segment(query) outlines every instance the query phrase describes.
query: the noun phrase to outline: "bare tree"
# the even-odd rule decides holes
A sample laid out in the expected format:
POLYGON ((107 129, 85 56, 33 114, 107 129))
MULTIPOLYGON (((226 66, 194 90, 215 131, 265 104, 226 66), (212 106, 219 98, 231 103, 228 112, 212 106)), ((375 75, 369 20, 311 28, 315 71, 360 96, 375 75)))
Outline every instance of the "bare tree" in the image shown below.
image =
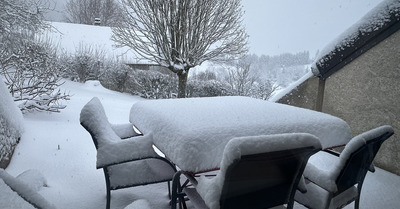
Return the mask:
POLYGON ((185 97, 186 86, 188 74, 190 69, 208 60, 221 60, 238 57, 247 52, 247 35, 242 24, 242 8, 240 0, 171 0, 167 1, 163 0, 122 0, 124 11, 124 22, 113 29, 113 40, 117 42, 119 46, 128 46, 145 59, 149 61, 154 62, 166 67, 173 72, 177 74, 179 80, 178 85, 178 97, 185 97))
POLYGON ((233 95, 248 96, 265 100, 267 100, 270 96, 278 87, 270 79, 262 78, 259 73, 257 64, 257 60, 255 55, 247 55, 239 59, 228 63, 225 67, 227 70, 226 82, 230 85, 231 89, 233 95))
POLYGON ((95 19, 98 18, 100 19, 100 25, 112 26, 118 23, 121 19, 121 7, 118 1, 112 0, 69 0, 66 5, 66 12, 68 14, 64 17, 66 21, 72 23, 85 24, 92 25, 95 23, 95 19))
POLYGON ((235 95, 245 96, 249 96, 253 85, 256 80, 256 76, 251 72, 251 63, 246 60, 242 59, 234 62, 233 66, 228 67, 228 75, 229 73, 228 81, 235 95))
MULTIPOLYGON (((43 12, 44 8, 40 1, 36 1, 10 0, 1 0, 0 3, 0 36, 2 36, 1 34, 9 34, 13 30, 22 30, 37 31, 45 26, 45 22, 43 22, 43 12)), ((0 40, 0 44, 3 44, 3 41, 0 40)))

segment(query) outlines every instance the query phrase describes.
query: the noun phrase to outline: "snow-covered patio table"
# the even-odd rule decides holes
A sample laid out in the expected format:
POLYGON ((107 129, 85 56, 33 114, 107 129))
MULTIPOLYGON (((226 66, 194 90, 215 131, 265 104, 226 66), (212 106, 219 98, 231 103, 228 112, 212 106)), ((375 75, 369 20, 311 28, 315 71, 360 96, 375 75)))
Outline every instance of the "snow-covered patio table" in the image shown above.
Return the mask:
POLYGON ((247 97, 235 96, 231 97, 220 97, 177 99, 153 100, 140 101, 133 105, 130 112, 130 120, 144 135, 151 134, 154 145, 182 170, 195 173, 214 169, 219 167, 224 148, 228 141, 234 137, 290 133, 311 133, 319 138, 323 148, 327 148, 346 144, 351 138, 351 131, 349 125, 341 119, 324 113, 247 97))

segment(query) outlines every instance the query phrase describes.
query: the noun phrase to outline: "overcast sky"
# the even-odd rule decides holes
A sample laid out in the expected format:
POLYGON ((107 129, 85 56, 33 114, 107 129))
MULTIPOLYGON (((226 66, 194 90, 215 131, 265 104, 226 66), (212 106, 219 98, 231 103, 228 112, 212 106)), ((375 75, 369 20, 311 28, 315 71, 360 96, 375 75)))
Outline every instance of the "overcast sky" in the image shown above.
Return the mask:
POLYGON ((312 58, 317 51, 321 49, 336 37, 357 21, 370 10, 383 0, 279 0, 242 0, 245 12, 244 21, 249 36, 250 48, 251 53, 270 55, 275 55, 288 52, 294 53, 309 50, 312 58))
MULTIPOLYGON (((309 51, 311 56, 314 57, 316 52, 321 49, 341 33, 357 21, 370 10, 383 0, 284 0, 242 0, 243 8, 245 10, 244 21, 245 26, 249 35, 250 53, 254 53, 258 55, 276 55, 287 52, 294 53, 305 51, 309 51)), ((69 0, 52 0, 57 2, 56 10, 62 10, 64 5, 69 0)), ((52 17, 57 20, 62 20, 61 14, 56 17, 52 17)))

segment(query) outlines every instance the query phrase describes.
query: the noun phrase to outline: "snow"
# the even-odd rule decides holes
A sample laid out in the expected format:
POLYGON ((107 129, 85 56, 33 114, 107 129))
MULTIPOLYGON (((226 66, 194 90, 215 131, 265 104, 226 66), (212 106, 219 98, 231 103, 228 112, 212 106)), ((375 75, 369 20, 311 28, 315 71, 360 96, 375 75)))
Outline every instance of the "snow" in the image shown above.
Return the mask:
POLYGON ((151 208, 149 203, 148 201, 144 199, 139 199, 141 200, 138 200, 134 202, 126 207, 124 208, 127 209, 149 209, 151 208))
POLYGON ((0 178, 0 189, 1 193, 0 198, 0 208, 21 208, 28 209, 33 208, 31 209, 35 208, 27 202, 20 196, 15 192, 0 178))
POLYGON ((0 114, 7 122, 10 126, 10 128, 17 130, 19 133, 23 132, 23 117, 21 112, 14 103, 13 99, 7 87, 3 81, 3 76, 0 76, 0 99, 1 97, 0 104, 0 114))
POLYGON ((280 134, 276 135, 259 136, 249 137, 241 137, 230 140, 225 147, 220 167, 220 170, 215 178, 210 179, 203 176, 199 179, 196 188, 198 192, 210 209, 215 209, 219 208, 219 201, 227 169, 234 161, 239 159, 242 157, 240 156, 264 153, 268 152, 285 150, 312 146, 317 149, 321 149, 321 145, 319 141, 315 136, 308 134, 280 134))
POLYGON ((46 187, 47 187, 47 181, 43 175, 38 170, 34 169, 30 169, 25 171, 16 177, 30 188, 35 191, 39 191, 41 188, 46 187))
POLYGON ((319 112, 247 97, 216 97, 212 98, 198 98, 163 100, 150 100, 135 103, 132 107, 130 120, 144 135, 152 133, 154 144, 158 148, 180 168, 186 171, 197 172, 217 168, 221 161, 223 149, 228 141, 234 137, 286 133, 310 133, 321 139, 321 143, 323 148, 345 144, 351 139, 351 133, 348 124, 339 118, 319 112))
POLYGON ((127 47, 117 48, 111 39, 112 31, 110 27, 67 23, 55 22, 49 22, 53 27, 43 32, 42 39, 49 40, 57 46, 58 46, 59 51, 68 54, 74 54, 77 52, 85 52, 91 50, 100 54, 105 53, 106 58, 129 63, 146 63, 140 57, 127 47))
POLYGON ((100 101, 97 97, 94 97, 82 108, 80 116, 80 121, 96 138, 97 146, 97 168, 100 168, 117 163, 129 161, 135 159, 139 159, 149 157, 154 157, 158 156, 152 148, 153 143, 151 134, 144 136, 137 136, 122 140, 120 138, 114 131, 105 114, 104 109, 100 101))
POLYGON ((276 102, 286 95, 293 91, 295 89, 301 84, 313 76, 313 74, 310 69, 307 73, 296 81, 290 84, 290 85, 279 91, 278 91, 271 96, 267 101, 276 102))
MULTIPOLYGON (((34 169, 42 174, 46 181, 47 187, 42 187, 38 192, 49 202, 53 204, 59 209, 81 208, 92 209, 105 208, 106 200, 105 180, 102 169, 96 169, 96 150, 90 135, 79 123, 79 115, 83 106, 94 97, 98 97, 103 104, 106 115, 111 123, 120 124, 127 123, 130 109, 133 104, 144 99, 138 97, 111 91, 99 86, 77 83, 66 81, 63 87, 73 95, 67 103, 67 108, 56 114, 43 112, 26 114, 24 118, 25 131, 9 166, 6 171, 13 176, 17 176, 27 170, 34 169)), ((400 204, 399 198, 400 194, 400 177, 378 168, 375 173, 368 173, 362 191, 360 208, 367 209, 383 208, 388 209, 397 209, 400 204)), ((122 209, 133 203, 136 208, 144 209, 149 208, 166 209, 170 208, 166 183, 161 183, 112 191, 111 209, 122 209), (146 200, 150 207, 142 206, 139 200, 146 200)), ((0 200, 0 204, 15 204, 12 194, 2 189, 6 186, 0 182, 0 200)), ((187 204, 189 209, 194 209, 189 200, 187 204)), ((294 208, 304 208, 296 203, 294 208)), ((354 208, 353 204, 346 207, 346 209, 354 208)))
POLYGON ((320 152, 310 157, 309 162, 304 172, 304 176, 317 183, 322 187, 328 191, 336 192, 338 188, 336 186, 335 182, 350 156, 355 151, 367 143, 367 141, 371 140, 385 133, 389 133, 393 131, 392 126, 382 126, 375 129, 370 130, 355 137, 347 144, 345 148, 341 153, 339 157, 334 156, 325 152, 320 152))
MULTIPOLYGON (((1 207, 4 208, 9 208, 7 207, 17 208, 19 207, 24 208, 27 204, 23 202, 25 200, 33 203, 40 207, 41 208, 45 209, 49 209, 56 208, 51 204, 47 201, 36 191, 30 187, 25 185, 25 183, 19 179, 12 176, 2 169, 0 169, 0 179, 7 185, 1 185, 7 189, 7 186, 14 191, 21 197, 25 199, 23 200, 18 197, 17 198, 15 193, 11 193, 11 197, 18 199, 15 203, 10 201, 10 205, 6 207, 1 207), (13 204, 17 204, 18 205, 13 205, 13 204)), ((7 201, 4 202, 8 205, 7 201)), ((25 176, 27 175, 29 174, 25 174, 25 176)))
POLYGON ((334 55, 336 51, 340 51, 347 47, 352 46, 357 39, 358 36, 378 30, 380 26, 390 21, 391 14, 395 14, 396 17, 400 17, 400 1, 396 0, 384 0, 373 9, 365 15, 360 20, 345 31, 322 49, 316 58, 315 62, 312 67, 313 72, 316 76, 320 74, 319 73, 317 65, 324 65, 324 62, 328 60, 334 55))

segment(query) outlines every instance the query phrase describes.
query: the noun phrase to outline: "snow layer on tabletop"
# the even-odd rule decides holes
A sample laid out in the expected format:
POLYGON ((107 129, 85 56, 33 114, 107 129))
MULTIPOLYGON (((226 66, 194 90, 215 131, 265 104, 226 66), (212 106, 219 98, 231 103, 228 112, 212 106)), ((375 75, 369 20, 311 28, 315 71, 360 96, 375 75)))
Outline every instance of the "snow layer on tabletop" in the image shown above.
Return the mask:
POLYGON ((351 137, 350 129, 347 123, 340 119, 323 113, 246 97, 216 97, 212 98, 201 98, 157 100, 138 102, 131 107, 130 120, 144 135, 152 132, 155 145, 175 163, 182 169, 195 172, 218 167, 221 160, 223 150, 227 142, 234 137, 275 134, 282 133, 309 133, 325 140, 321 141, 323 148, 334 146, 340 140, 344 140, 339 144, 346 144, 351 137))
POLYGON ((347 47, 352 46, 357 37, 361 34, 362 35, 379 29, 379 27, 390 21, 391 14, 395 14, 396 18, 400 16, 400 1, 396 0, 385 0, 379 4, 373 9, 369 12, 356 23, 323 48, 317 57, 316 62, 318 63, 314 63, 312 68, 314 72, 312 72, 318 76, 319 72, 314 71, 317 70, 316 64, 322 65, 325 61, 330 59, 330 57, 334 55, 336 51, 340 51, 347 47))
POLYGON ((245 137, 241 137, 235 138, 229 141, 224 149, 223 158, 220 166, 220 170, 216 177, 211 179, 201 176, 196 187, 196 189, 205 202, 211 209, 215 209, 219 208, 219 201, 227 169, 234 161, 241 158, 241 156, 247 155, 264 153, 268 152, 285 150, 311 146, 321 149, 321 145, 318 138, 310 134, 300 133, 295 134, 282 134, 261 136, 245 137))
POLYGON ((157 155, 152 148, 152 144, 151 135, 133 137, 122 140, 114 131, 105 114, 104 108, 97 97, 95 97, 82 108, 80 116, 80 122, 89 129, 97 140, 98 145, 97 156, 97 167, 100 168, 107 165, 146 157, 157 156, 157 155))
POLYGON ((1 75, 0 77, 0 116, 5 118, 7 122, 12 128, 16 130, 20 133, 23 131, 23 117, 21 112, 15 104, 9 91, 7 87, 3 81, 3 77, 1 75))
MULTIPOLYGON (((56 208, 51 204, 46 200, 36 191, 26 184, 21 180, 10 175, 4 170, 0 168, 0 179, 21 197, 25 200, 32 203, 36 205, 40 208, 47 209, 56 208)), ((6 202, 12 202, 9 204, 23 204, 19 198, 16 198, 17 199, 15 203, 9 200, 5 201, 6 202)), ((9 197, 14 198, 14 194, 9 197)), ((3 190, 0 191, 3 192, 3 190)), ((21 207, 24 208, 26 207, 21 207)))

